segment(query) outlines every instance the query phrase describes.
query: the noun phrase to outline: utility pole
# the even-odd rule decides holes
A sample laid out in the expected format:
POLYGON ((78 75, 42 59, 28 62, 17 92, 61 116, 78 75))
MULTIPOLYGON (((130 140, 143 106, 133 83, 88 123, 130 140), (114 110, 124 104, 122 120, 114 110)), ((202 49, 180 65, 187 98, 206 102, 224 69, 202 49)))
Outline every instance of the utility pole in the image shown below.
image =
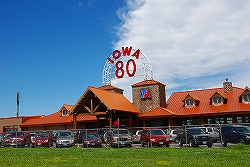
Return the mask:
POLYGON ((17 95, 17 104, 16 117, 19 117, 19 110, 20 96, 20 92, 18 90, 17 95))

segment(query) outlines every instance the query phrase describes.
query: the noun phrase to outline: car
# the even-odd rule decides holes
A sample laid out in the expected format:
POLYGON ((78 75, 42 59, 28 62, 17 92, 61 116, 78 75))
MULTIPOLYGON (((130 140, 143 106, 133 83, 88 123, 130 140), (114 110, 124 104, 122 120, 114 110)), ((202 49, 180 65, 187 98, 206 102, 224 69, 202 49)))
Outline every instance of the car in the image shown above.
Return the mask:
POLYGON ((56 134, 56 147, 71 147, 75 145, 74 138, 74 133, 71 131, 66 130, 64 131, 58 131, 56 134))
POLYGON ((41 134, 37 134, 35 138, 33 139, 32 146, 34 147, 41 146, 52 147, 53 145, 53 138, 51 134, 49 133, 39 133, 41 134))
POLYGON ((183 130, 181 129, 173 129, 175 130, 170 130, 169 136, 170 138, 170 142, 177 142, 175 143, 179 142, 176 140, 177 134, 182 133, 183 133, 183 130))
POLYGON ((102 140, 100 136, 96 133, 86 133, 88 134, 83 135, 82 141, 83 145, 83 147, 100 147, 101 149, 102 145, 102 140))
POLYGON ((112 147, 132 147, 132 138, 129 131, 126 129, 112 129, 109 133, 107 137, 107 141, 110 145, 112 147))
POLYGON ((221 132, 222 144, 224 147, 227 146, 228 143, 232 143, 237 144, 237 143, 244 144, 250 144, 250 128, 249 126, 237 125, 225 125, 221 127, 221 132))
POLYGON ((29 132, 11 132, 10 134, 6 136, 4 144, 4 146, 23 146, 23 147, 27 145, 28 146, 30 146, 32 144, 31 139, 31 137, 29 132))
POLYGON ((213 142, 216 142, 220 140, 220 138, 219 131, 217 127, 200 127, 203 131, 211 136, 213 140, 213 142))
POLYGON ((0 146, 1 148, 4 142, 4 136, 1 132, 0 135, 0 146))
POLYGON ((74 136, 75 138, 75 143, 80 143, 78 144, 82 143, 83 139, 83 136, 86 135, 86 131, 77 131, 74 136))
POLYGON ((164 146, 169 147, 170 140, 168 135, 166 135, 162 129, 144 129, 141 134, 141 144, 143 148, 146 144, 148 147, 157 146, 164 146))
POLYGON ((199 145, 207 145, 208 148, 211 148, 213 144, 213 141, 209 134, 206 134, 202 129, 197 127, 192 127, 194 128, 187 128, 186 131, 184 129, 183 133, 181 133, 177 134, 176 140, 179 142, 179 146, 183 146, 183 144, 187 144, 191 147, 199 147, 199 145))
POLYGON ((135 143, 141 143, 141 136, 142 130, 134 130, 136 131, 132 131, 131 135, 132 139, 132 142, 135 143))

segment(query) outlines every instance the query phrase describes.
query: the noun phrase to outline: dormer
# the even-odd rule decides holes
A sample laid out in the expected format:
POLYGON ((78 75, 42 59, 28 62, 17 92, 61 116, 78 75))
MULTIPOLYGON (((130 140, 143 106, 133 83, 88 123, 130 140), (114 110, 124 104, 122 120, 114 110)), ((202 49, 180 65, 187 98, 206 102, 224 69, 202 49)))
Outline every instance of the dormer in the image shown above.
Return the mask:
POLYGON ((227 102, 227 97, 220 93, 221 92, 216 91, 210 96, 209 101, 210 99, 210 105, 218 106, 224 104, 228 103, 227 102))
POLYGON ((184 101, 184 107, 188 107, 189 108, 194 106, 198 106, 200 101, 197 97, 191 94, 187 94, 182 101, 183 103, 184 101))
POLYGON ((242 93, 239 97, 239 102, 243 103, 250 104, 250 89, 246 86, 242 93))
POLYGON ((68 110, 64 109, 63 111, 62 109, 62 116, 68 116, 69 114, 68 110))

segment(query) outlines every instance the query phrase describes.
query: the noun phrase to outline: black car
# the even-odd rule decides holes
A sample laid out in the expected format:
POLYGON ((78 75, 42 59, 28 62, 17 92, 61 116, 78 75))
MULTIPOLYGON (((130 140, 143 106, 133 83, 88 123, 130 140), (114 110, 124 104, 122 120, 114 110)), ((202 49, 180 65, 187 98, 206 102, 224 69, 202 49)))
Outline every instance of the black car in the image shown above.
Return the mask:
POLYGON ((183 146, 184 143, 189 144, 189 146, 196 147, 198 147, 200 145, 207 145, 208 148, 212 147, 213 143, 213 141, 209 134, 207 134, 200 128, 187 128, 185 132, 184 130, 183 133, 181 133, 177 134, 176 140, 178 141, 180 146, 183 146))
POLYGON ((238 144, 236 143, 246 144, 250 144, 250 127, 246 126, 238 125, 225 125, 221 127, 221 132, 222 144, 223 146, 227 146, 227 143, 233 143, 238 144))

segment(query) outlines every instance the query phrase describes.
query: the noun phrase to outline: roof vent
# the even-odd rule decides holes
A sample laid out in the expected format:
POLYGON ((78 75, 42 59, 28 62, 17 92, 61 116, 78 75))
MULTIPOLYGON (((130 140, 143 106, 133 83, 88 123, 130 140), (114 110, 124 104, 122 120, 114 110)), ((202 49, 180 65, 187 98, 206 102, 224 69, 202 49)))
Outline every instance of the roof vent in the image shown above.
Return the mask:
POLYGON ((226 78, 226 82, 223 83, 224 92, 226 93, 232 91, 233 90, 232 83, 233 82, 228 82, 228 78, 226 78))

